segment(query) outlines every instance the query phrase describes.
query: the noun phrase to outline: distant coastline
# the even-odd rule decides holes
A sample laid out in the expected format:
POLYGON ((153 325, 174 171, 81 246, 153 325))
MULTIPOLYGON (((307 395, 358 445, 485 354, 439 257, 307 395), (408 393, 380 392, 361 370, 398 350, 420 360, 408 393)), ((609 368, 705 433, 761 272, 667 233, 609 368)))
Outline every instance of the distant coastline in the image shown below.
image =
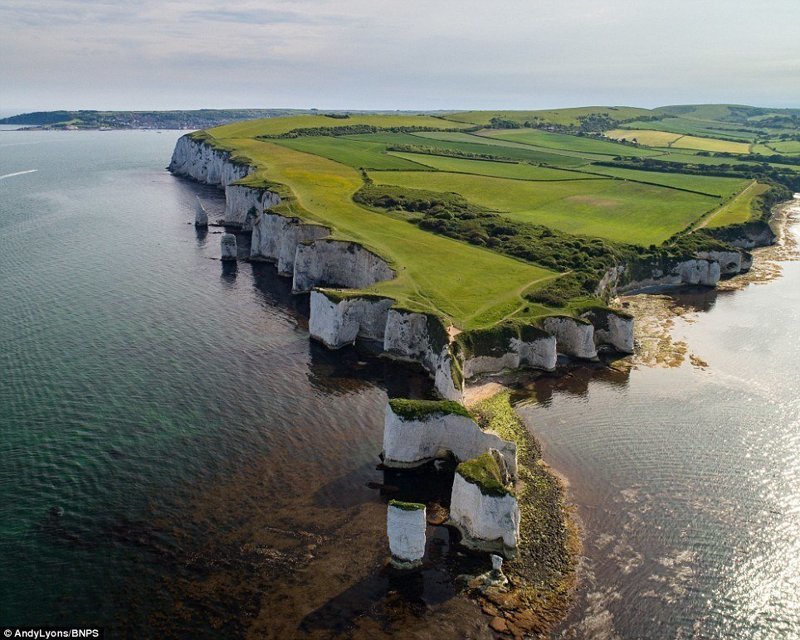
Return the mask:
MULTIPOLYGON (((66 110, 31 112, 0 118, 0 126, 9 125, 18 125, 20 130, 152 130, 156 129, 173 130, 198 130, 223 125, 242 120, 322 113, 316 109, 293 109, 272 108, 268 109, 212 109, 149 111, 138 111, 66 110)), ((332 114, 359 113, 358 111, 325 111, 332 114)), ((423 112, 417 111, 391 112, 413 115, 423 112)), ((378 114, 383 112, 369 112, 378 114)))

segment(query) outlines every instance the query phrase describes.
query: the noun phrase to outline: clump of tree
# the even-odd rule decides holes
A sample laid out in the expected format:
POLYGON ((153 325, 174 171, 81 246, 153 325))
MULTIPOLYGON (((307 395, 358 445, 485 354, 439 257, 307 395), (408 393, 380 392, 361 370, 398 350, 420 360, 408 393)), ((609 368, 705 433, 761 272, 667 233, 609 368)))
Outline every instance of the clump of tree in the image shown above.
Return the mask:
POLYGON ((458 128, 447 128, 423 126, 405 126, 385 127, 363 124, 353 124, 331 127, 319 127, 299 128, 280 134, 266 134, 255 137, 259 139, 288 139, 302 137, 309 137, 330 136, 334 137, 352 135, 359 135, 379 133, 407 133, 441 131, 447 131, 456 132, 465 130, 458 128))
POLYGON ((517 129, 522 128, 522 125, 518 122, 510 119, 498 117, 494 117, 490 119, 490 123, 489 128, 496 129, 517 129))

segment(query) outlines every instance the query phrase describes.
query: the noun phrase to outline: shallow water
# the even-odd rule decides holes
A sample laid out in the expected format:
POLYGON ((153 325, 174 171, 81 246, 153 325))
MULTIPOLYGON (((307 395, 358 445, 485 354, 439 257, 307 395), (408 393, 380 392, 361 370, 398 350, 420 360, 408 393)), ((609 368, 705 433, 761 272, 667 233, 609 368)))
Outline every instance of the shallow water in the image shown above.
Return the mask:
POLYGON ((273 266, 241 263, 232 270, 218 262, 220 228, 197 234, 192 225, 197 192, 212 212, 222 213, 222 192, 175 178, 165 171, 178 132, 1 132, 0 175, 17 174, 0 180, 0 513, 0 624, 91 624, 104 626, 113 637, 294 637, 377 636, 399 628, 399 637, 415 637, 435 621, 445 637, 479 636, 476 606, 453 596, 452 573, 468 562, 451 553, 446 530, 430 528, 430 554, 441 559, 410 584, 381 569, 388 555, 385 533, 385 496, 365 485, 384 480, 377 469, 386 395, 427 396, 431 384, 419 372, 349 349, 333 353, 308 340, 306 298, 290 295, 290 281, 277 276, 273 266))
POLYGON ((678 302, 695 310, 690 322, 679 322, 675 332, 709 367, 700 368, 687 363, 676 369, 643 368, 624 374, 586 373, 539 388, 538 403, 533 398, 521 411, 545 447, 545 457, 568 478, 586 535, 580 599, 555 638, 672 638, 791 639, 800 637, 800 356, 800 263, 785 263, 783 278, 734 293, 701 292, 680 297, 678 302))

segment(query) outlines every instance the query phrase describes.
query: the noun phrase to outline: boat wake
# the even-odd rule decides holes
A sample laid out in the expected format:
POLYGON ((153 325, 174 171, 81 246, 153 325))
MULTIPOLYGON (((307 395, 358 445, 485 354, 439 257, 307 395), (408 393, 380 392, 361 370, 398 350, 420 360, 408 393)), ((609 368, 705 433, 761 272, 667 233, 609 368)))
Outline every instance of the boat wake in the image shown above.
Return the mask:
POLYGON ((37 169, 30 169, 32 170, 28 170, 11 173, 3 175, 0 175, 0 180, 12 177, 31 173, 36 172, 39 170, 37 169))

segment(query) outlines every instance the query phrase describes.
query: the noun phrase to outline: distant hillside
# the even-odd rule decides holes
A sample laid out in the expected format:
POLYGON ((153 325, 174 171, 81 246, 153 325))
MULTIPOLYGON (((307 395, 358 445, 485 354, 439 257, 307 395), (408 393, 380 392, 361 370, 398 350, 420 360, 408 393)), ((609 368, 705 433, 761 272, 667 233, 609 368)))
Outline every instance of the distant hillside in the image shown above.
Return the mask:
POLYGON ((203 110, 175 111, 97 111, 93 110, 32 112, 1 119, 0 124, 62 129, 70 128, 83 129, 109 128, 114 129, 143 128, 154 129, 198 129, 216 126, 245 119, 266 118, 310 112, 302 110, 278 109, 224 109, 220 110, 204 109, 203 110))
POLYGON ((210 128, 238 121, 269 118, 294 115, 339 115, 365 113, 380 114, 414 115, 433 112, 407 111, 322 111, 315 109, 201 109, 195 110, 152 111, 106 111, 88 110, 70 111, 64 110, 26 113, 0 119, 0 125, 13 125, 49 129, 188 129, 193 130, 210 128))
POLYGON ((778 109, 740 105, 672 105, 653 109, 623 106, 598 106, 526 111, 511 111, 507 110, 455 112, 447 116, 451 120, 499 129, 534 128, 556 130, 567 133, 595 133, 620 128, 653 129, 663 131, 727 137, 731 139, 755 140, 763 135, 766 130, 790 134, 800 128, 800 109, 778 109))

